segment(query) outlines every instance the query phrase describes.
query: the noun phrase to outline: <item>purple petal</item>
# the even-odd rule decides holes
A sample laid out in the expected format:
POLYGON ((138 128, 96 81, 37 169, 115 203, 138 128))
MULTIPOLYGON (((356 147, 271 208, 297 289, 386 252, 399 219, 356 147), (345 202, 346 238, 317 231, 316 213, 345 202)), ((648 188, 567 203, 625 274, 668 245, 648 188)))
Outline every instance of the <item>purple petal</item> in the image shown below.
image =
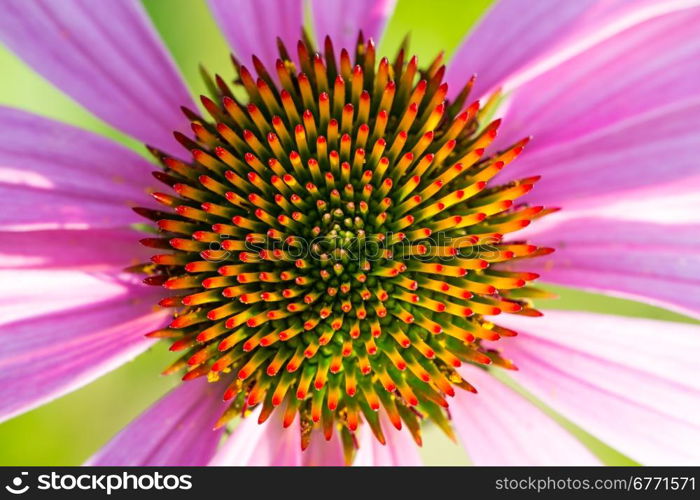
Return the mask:
POLYGON ((110 227, 144 221, 129 209, 130 204, 147 205, 151 203, 146 189, 154 183, 150 173, 154 168, 138 155, 113 142, 86 131, 15 109, 0 107, 0 128, 3 138, 0 148, 0 229, 11 230, 110 227))
POLYGON ((193 106, 190 96, 171 59, 139 2, 135 0, 106 2, 98 7, 88 0, 65 0, 60 2, 11 0, 3 3, 3 14, 0 18, 0 39, 16 54, 43 76, 106 122, 146 143, 165 149, 179 147, 172 137, 172 130, 185 128, 187 124, 179 109, 180 105, 193 106))
POLYGON ((13 231, 63 229, 83 229, 93 227, 114 227, 143 221, 125 205, 120 206, 106 201, 88 199, 50 189, 33 188, 23 185, 0 184, 0 230, 13 231))
MULTIPOLYGON (((631 189, 625 190, 622 197, 619 192, 611 191, 599 196, 591 196, 590 200, 578 199, 570 203, 571 209, 564 212, 556 217, 544 219, 554 221, 562 217, 581 217, 586 216, 628 220, 642 222, 659 223, 679 225, 700 223, 700 212, 696 209, 700 204, 700 171, 696 174, 690 174, 631 189)), ((541 223, 537 223, 525 230, 536 229, 541 223)), ((679 163, 685 160, 680 159, 679 163)))
POLYGON ((100 466, 199 466, 206 465, 214 454, 223 432, 223 428, 215 431, 211 429, 227 406, 221 399, 221 384, 210 383, 203 377, 179 385, 120 432, 110 442, 88 461, 87 465, 100 466))
POLYGON ((166 311, 154 312, 154 305, 161 293, 157 290, 135 283, 133 278, 117 276, 113 274, 89 275, 84 273, 59 271, 18 272, 4 271, 0 279, 2 283, 0 312, 0 420, 4 420, 73 390, 93 380, 139 354, 152 344, 152 340, 144 338, 144 334, 163 326, 167 316, 166 311))
POLYGON ((211 462, 212 465, 261 466, 302 466, 302 453, 300 443, 299 420, 297 416, 289 428, 284 428, 280 419, 274 414, 270 420, 258 425, 259 408, 242 420, 211 462))
POLYGON ((477 74, 477 81, 472 95, 481 96, 497 88, 505 86, 509 90, 526 80, 531 79, 596 44, 630 27, 656 17, 692 6, 693 2, 654 0, 582 0, 574 2, 560 2, 556 0, 544 0, 536 2, 523 2, 519 0, 500 0, 485 16, 478 25, 467 37, 450 62, 446 78, 452 85, 450 95, 457 93, 471 75, 477 74))
POLYGON ((539 56, 571 32, 572 27, 582 20, 583 15, 596 4, 599 0, 578 0, 573 2, 556 0, 539 0, 535 2, 524 2, 520 0, 501 0, 494 5, 461 45, 453 57, 447 69, 446 80, 451 83, 450 91, 452 95, 456 94, 471 76, 477 74, 477 79, 473 93, 478 96, 499 84, 502 80, 539 56))
POLYGON ((530 151, 512 165, 511 177, 529 176, 537 171, 544 176, 535 190, 525 198, 533 203, 565 207, 562 212, 538 221, 521 234, 542 245, 554 247, 558 250, 549 256, 520 262, 515 266, 541 273, 544 280, 650 302, 696 317, 700 317, 700 261, 698 257, 700 226, 699 206, 700 176, 697 160, 700 150, 697 131, 700 127, 700 97, 691 101, 683 101, 628 118, 575 140, 565 141, 547 148, 530 151))
POLYGON ((697 376, 697 360, 700 355, 700 326, 669 322, 620 317, 580 312, 548 311, 544 317, 535 319, 510 315, 501 319, 500 323, 519 332, 519 336, 499 344, 508 358, 513 359, 519 368, 513 375, 523 386, 564 416, 628 456, 645 464, 696 464, 700 458, 700 424, 697 419, 700 409, 700 380, 697 376))
POLYGON ((95 272, 101 272, 147 261, 154 251, 139 244, 138 240, 144 238, 147 234, 128 228, 113 228, 110 229, 37 231, 20 231, 0 232, 0 269, 68 269, 95 272))
POLYGON ((312 432, 310 443, 306 450, 302 452, 302 465, 307 466, 332 466, 336 467, 345 465, 343 450, 341 441, 336 431, 334 432, 330 441, 326 441, 321 428, 315 428, 312 432))
POLYGON ((475 465, 509 466, 538 465, 596 465, 600 462, 576 439, 552 419, 528 401, 484 370, 471 365, 463 365, 459 373, 479 390, 478 394, 459 391, 450 406, 454 426, 475 465))
POLYGON ((578 216, 562 212, 541 221, 526 234, 537 244, 557 248, 553 254, 520 262, 515 267, 540 273, 543 280, 572 287, 587 289, 649 302, 695 317, 700 319, 700 222, 689 224, 664 224, 604 217, 578 216))
POLYGON ((331 37, 334 46, 338 51, 343 48, 353 52, 359 31, 363 31, 365 39, 372 38, 378 44, 387 21, 393 12, 397 0, 357 0, 353 1, 335 0, 313 0, 311 4, 317 43, 322 44, 327 35, 331 37))
MULTIPOLYGON (((700 91, 694 100, 685 100, 633 116, 625 120, 603 125, 592 133, 570 140, 551 140, 548 147, 538 147, 533 140, 531 151, 527 149, 505 172, 509 178, 520 178, 536 174, 543 176, 535 190, 524 199, 551 206, 561 206, 569 210, 614 203, 642 196, 651 196, 653 191, 672 195, 678 193, 677 187, 686 186, 685 191, 697 191, 700 184, 700 169, 696 160, 700 154, 700 142, 698 134, 700 127, 700 91), (673 190, 666 185, 674 185, 673 190)), ((650 204, 646 213, 656 211, 650 204)))
POLYGON ((124 296, 132 289, 139 293, 154 292, 154 303, 158 300, 155 296, 161 293, 160 289, 136 285, 138 278, 133 275, 120 274, 120 267, 114 267, 103 272, 81 272, 71 269, 50 270, 52 271, 29 269, 0 271, 0 326, 24 319, 36 317, 69 309, 87 307, 93 304, 124 296), (84 293, 88 289, 90 293, 84 293))
POLYGON ((209 5, 216 20, 241 63, 248 66, 254 54, 267 66, 271 68, 278 56, 276 37, 280 37, 287 47, 291 54, 296 54, 297 41, 301 39, 303 20, 303 2, 299 0, 208 0, 209 5))
POLYGON ((380 421, 386 441, 385 445, 381 444, 367 427, 361 430, 359 440, 359 447, 353 465, 360 466, 415 466, 422 465, 422 461, 418 452, 418 448, 406 427, 400 431, 396 430, 382 411, 380 415, 380 421))
POLYGON ((336 432, 330 441, 326 441, 319 429, 313 430, 309 446, 305 451, 301 451, 300 430, 298 415, 288 428, 283 427, 280 415, 273 414, 269 421, 258 425, 260 406, 241 421, 213 459, 210 465, 238 466, 344 466, 343 450, 336 432))
POLYGON ((579 140, 583 135, 600 132, 603 127, 611 127, 624 121, 685 100, 700 97, 700 89, 696 83, 700 77, 700 40, 697 36, 697 27, 700 20, 700 6, 656 17, 628 28, 588 49, 515 89, 506 106, 503 129, 499 131, 498 145, 506 145, 529 134, 536 138, 528 148, 530 155, 538 150, 558 145, 565 141, 579 140))

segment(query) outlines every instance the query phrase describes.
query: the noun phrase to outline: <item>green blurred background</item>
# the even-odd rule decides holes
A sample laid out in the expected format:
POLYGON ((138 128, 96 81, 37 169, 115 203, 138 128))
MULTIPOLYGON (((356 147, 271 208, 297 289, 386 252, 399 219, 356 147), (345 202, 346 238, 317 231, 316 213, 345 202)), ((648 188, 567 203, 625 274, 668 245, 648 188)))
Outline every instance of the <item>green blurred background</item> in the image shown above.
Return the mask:
MULTIPOLYGON (((176 378, 161 377, 157 373, 173 359, 165 345, 158 345, 133 361, 79 390, 0 425, 0 465, 74 465, 82 463, 115 433, 175 384, 176 378)), ((229 65, 227 45, 205 5, 203 0, 142 0, 195 96, 206 92, 198 73, 198 64, 203 63, 208 69, 228 77, 232 75, 229 65)), ((379 49, 392 55, 405 35, 410 32, 412 50, 423 60, 427 60, 442 50, 451 55, 464 35, 490 4, 492 0, 400 0, 379 49)), ((0 79, 0 104, 14 106, 67 122, 115 139, 140 153, 144 153, 142 145, 120 133, 91 115, 33 72, 4 48, 0 47, 0 64, 4 77, 0 79)), ((546 287, 559 295, 559 299, 540 304, 548 308, 576 309, 679 321, 693 322, 685 317, 639 303, 568 290, 560 287, 546 287)), ((469 459, 459 445, 453 443, 433 426, 424 430, 423 456, 427 464, 442 465, 469 464, 469 459)), ((635 463, 536 402, 586 444, 608 464, 623 465, 635 463)))

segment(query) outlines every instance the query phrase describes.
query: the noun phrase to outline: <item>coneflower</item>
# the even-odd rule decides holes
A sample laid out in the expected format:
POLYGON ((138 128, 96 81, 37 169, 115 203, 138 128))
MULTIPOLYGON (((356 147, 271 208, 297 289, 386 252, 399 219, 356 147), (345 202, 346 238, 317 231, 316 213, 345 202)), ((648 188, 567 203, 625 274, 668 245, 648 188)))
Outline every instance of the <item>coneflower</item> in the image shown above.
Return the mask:
POLYGON ((308 39, 297 44, 298 67, 281 41, 274 72, 253 57, 255 74, 233 58, 241 92, 234 92, 221 77, 205 76, 214 98, 201 97, 211 120, 186 109, 196 140, 179 133, 175 136, 194 158, 189 163, 152 150, 164 167, 153 175, 172 189, 152 194, 164 210, 135 209, 156 222, 162 236, 141 240, 145 246, 166 250, 138 269, 151 273, 146 282, 175 292, 159 303, 176 310, 170 327, 148 335, 172 339, 171 350, 183 353, 165 372, 185 371, 183 381, 204 377, 227 384, 221 395, 232 403, 217 425, 262 404, 261 424, 279 407, 286 427, 300 414, 302 448, 307 447, 312 427, 321 426, 328 440, 338 427, 349 458, 356 444, 353 433, 364 420, 381 443, 385 440, 376 410, 383 407, 395 428, 407 427, 419 444, 421 419, 429 418, 451 435, 447 400, 457 388, 476 392, 455 370, 463 362, 514 368, 513 363, 481 343, 516 334, 489 319, 501 313, 540 315, 526 300, 539 292, 527 285, 537 274, 498 270, 498 263, 546 254, 552 250, 520 242, 501 243, 504 235, 521 229, 550 210, 515 203, 539 178, 532 177, 492 187, 489 182, 523 150, 528 138, 495 155, 484 155, 501 122, 483 123, 490 105, 466 104, 474 79, 468 80, 455 100, 448 101, 441 56, 422 69, 404 44, 393 61, 377 60, 374 42, 359 35, 355 50, 341 49, 338 59, 330 38, 326 38, 322 54, 314 51, 308 39))
MULTIPOLYGON (((186 377, 129 424, 86 462, 95 465, 419 465, 420 426, 424 421, 458 439, 474 465, 591 465, 610 460, 569 432, 543 405, 623 455, 642 464, 697 464, 700 457, 699 325, 629 317, 640 305, 621 308, 602 297, 625 297, 700 319, 700 273, 698 217, 700 131, 700 8, 697 1, 592 0, 586 2, 495 0, 451 53, 446 72, 441 58, 420 67, 405 46, 392 63, 376 55, 373 43, 392 44, 382 33, 390 17, 393 30, 412 29, 418 39, 444 27, 446 40, 462 36, 463 26, 404 3, 391 0, 208 0, 181 13, 215 21, 236 57, 236 83, 204 75, 211 88, 201 116, 157 28, 173 21, 178 9, 135 1, 19 0, 3 2, 0 43, 21 61, 22 93, 4 87, 0 118, 0 421, 11 419, 89 383, 145 351, 161 338, 182 356, 168 370, 186 377), (162 168, 116 141, 41 115, 66 117, 45 91, 47 82, 87 110, 85 125, 109 124, 111 137, 150 144, 162 168), (546 282, 598 294, 607 314, 591 313, 588 295, 574 295, 539 318, 529 299, 547 296, 532 286, 533 270, 546 282), (294 48, 304 28, 315 34, 321 56, 304 35, 294 54, 276 48, 275 36, 294 48), (510 233, 552 210, 523 205, 531 202, 564 209, 518 232, 510 233), (140 213, 161 225, 161 233, 146 232, 140 213), (519 154, 529 133, 537 137, 513 165, 503 168, 519 154), (541 175, 536 191, 521 196, 541 175)), ((192 21, 187 34, 198 38, 200 55, 220 50, 198 36, 217 28, 192 21)), ((67 436, 87 419, 107 433, 109 422, 78 407, 67 436)), ((140 378, 132 406, 148 393, 149 377, 140 378)), ((74 462, 81 450, 65 446, 60 459, 74 462)), ((448 12, 469 22, 481 10, 448 12)), ((46 429, 35 415, 27 417, 40 436, 46 429)), ((194 46, 178 42, 179 61, 194 46)), ((129 407, 120 403, 113 417, 121 421, 129 407)), ((442 464, 449 450, 437 442, 442 464)), ((18 421, 0 430, 12 436, 18 421)), ((38 458, 24 449, 17 457, 38 458)))

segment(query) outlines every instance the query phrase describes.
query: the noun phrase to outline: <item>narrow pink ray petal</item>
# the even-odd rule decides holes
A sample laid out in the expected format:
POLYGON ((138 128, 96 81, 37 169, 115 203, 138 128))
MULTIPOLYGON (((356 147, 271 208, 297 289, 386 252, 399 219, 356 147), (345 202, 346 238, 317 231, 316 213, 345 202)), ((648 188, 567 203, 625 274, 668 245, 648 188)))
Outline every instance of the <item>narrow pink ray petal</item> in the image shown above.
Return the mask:
POLYGON ((279 416, 273 415, 270 420, 258 425, 259 407, 239 423, 212 461, 210 465, 269 466, 343 466, 344 461, 341 443, 336 432, 330 441, 326 441, 319 429, 312 431, 311 441, 308 448, 302 452, 301 447, 298 415, 288 429, 283 427, 279 416))
POLYGON ((362 429, 359 438, 359 449, 356 454, 353 465, 358 466, 415 466, 422 465, 422 461, 418 452, 417 446, 407 429, 396 430, 384 414, 380 412, 380 422, 387 442, 383 446, 375 437, 367 426, 362 429))
POLYGON ((112 228, 108 229, 35 231, 20 231, 0 232, 0 269, 68 269, 95 272, 101 272, 142 262, 147 262, 154 251, 138 243, 139 239, 147 237, 145 233, 128 228, 112 228))
MULTIPOLYGON (((583 199, 573 200, 566 205, 572 207, 566 211, 566 216, 577 218, 582 217, 601 217, 641 222, 669 224, 673 225, 696 224, 700 223, 700 211, 696 210, 700 203, 700 172, 649 185, 645 185, 625 190, 623 196, 614 191, 594 196, 587 200, 583 199)), ((679 155, 679 162, 683 161, 679 155)))
POLYGON ((226 407, 221 398, 221 384, 211 384, 204 377, 179 385, 127 426, 85 464, 96 466, 199 466, 206 465, 214 454, 224 429, 212 430, 214 424, 226 407))
POLYGON ((499 319, 499 323, 520 332, 519 336, 499 345, 506 357, 513 359, 519 368, 513 375, 524 387, 560 413, 626 455, 645 464, 696 464, 700 458, 700 425, 696 417, 700 411, 700 381, 697 376, 697 360, 700 355, 700 326, 687 324, 566 311, 547 311, 543 318, 532 319, 511 315, 499 319))
POLYGON ((313 0, 311 4, 317 44, 322 45, 326 36, 330 36, 336 49, 346 48, 349 50, 353 49, 357 40, 358 32, 362 29, 365 39, 372 38, 378 44, 387 21, 391 16, 396 4, 396 0, 358 0, 349 2, 341 0, 313 0))
POLYGON ((474 29, 468 35, 454 55, 447 69, 446 80, 451 83, 450 92, 453 96, 471 75, 478 74, 474 92, 477 96, 497 85, 506 77, 539 56, 565 37, 576 24, 597 4, 599 0, 582 0, 574 2, 563 2, 556 0, 541 0, 537 2, 523 2, 519 0, 501 0, 494 5, 474 29), (536 25, 538 29, 531 29, 536 25))
POLYGON ((561 2, 554 0, 545 0, 533 3, 525 3, 518 0, 501 0, 491 8, 473 31, 469 33, 448 66, 447 81, 453 83, 449 93, 453 96, 468 77, 476 73, 479 77, 473 90, 475 96, 480 96, 504 86, 509 90, 586 50, 591 46, 613 36, 629 27, 668 13, 692 7, 696 0, 583 0, 575 2, 561 2), (538 30, 530 29, 536 23, 538 30))
POLYGON ((572 287, 593 290, 652 303, 700 319, 700 222, 685 224, 668 224, 604 217, 587 216, 583 214, 561 212, 550 216, 525 234, 539 245, 557 248, 553 254, 513 263, 511 267, 536 272, 546 281, 572 287))
POLYGON ((153 311, 154 290, 113 275, 90 276, 77 272, 41 272, 43 280, 27 271, 11 276, 12 272, 4 271, 2 295, 10 300, 3 300, 0 313, 0 420, 4 420, 82 386, 139 354, 152 344, 152 340, 144 338, 144 334, 165 325, 167 317, 166 311, 153 311))
POLYGON ((128 206, 149 203, 147 189, 156 183, 150 173, 154 167, 133 152, 111 141, 86 131, 16 109, 0 107, 0 128, 3 138, 0 148, 0 229, 13 230, 101 227, 113 227, 143 221, 128 206))
POLYGON ((276 38, 280 37, 292 54, 296 54, 296 45, 301 36, 303 21, 303 0, 207 0, 214 17, 224 34, 238 59, 246 66, 250 66, 252 56, 256 55, 269 68, 273 68, 274 63, 278 56, 276 38))
POLYGON ((695 83, 700 77, 700 41, 697 36, 697 26, 700 21, 700 6, 656 17, 628 28, 606 39, 516 88, 508 100, 504 114, 504 127, 499 132, 498 145, 502 146, 520 139, 525 130, 536 138, 528 147, 529 153, 581 137, 635 116, 692 98, 700 97, 700 90, 695 83))
POLYGON ((459 373, 478 389, 478 394, 459 391, 450 406, 454 426, 469 455, 476 465, 508 466, 539 465, 599 465, 598 461, 588 449, 552 419, 521 396, 485 371, 472 365, 463 365, 459 373))
MULTIPOLYGON (((521 157, 503 172, 507 178, 521 178, 536 174, 543 175, 535 190, 523 199, 551 206, 562 206, 566 211, 583 210, 591 207, 623 202, 630 198, 644 198, 664 196, 672 198, 683 192, 697 192, 700 187, 700 170, 697 163, 700 147, 697 131, 700 127, 700 90, 698 96, 661 107, 653 107, 621 121, 614 121, 609 125, 602 124, 594 131, 571 140, 551 141, 544 147, 537 147, 538 140, 533 140, 521 157)), ((647 216, 664 211, 650 203, 643 213, 647 216)), ((689 199, 688 208, 694 203, 689 199)), ((700 78, 700 66, 697 77, 700 78)))
POLYGON ((191 98, 170 57, 150 22, 140 2, 133 0, 106 2, 98 7, 88 0, 67 0, 60 2, 11 0, 3 3, 3 15, 0 19, 0 40, 28 64, 66 93, 106 122, 144 142, 163 149, 179 147, 172 137, 173 129, 185 129, 187 123, 178 108, 183 105, 193 107, 191 98))
POLYGON ((302 466, 302 452, 300 444, 299 422, 298 415, 292 424, 286 430, 282 425, 280 419, 274 416, 262 425, 258 424, 260 407, 241 421, 216 455, 211 461, 211 465, 264 466, 302 466))
POLYGON ((302 454, 302 465, 307 466, 323 466, 327 467, 332 466, 337 467, 345 465, 342 444, 337 432, 334 432, 330 441, 326 441, 321 429, 317 428, 312 431, 310 443, 308 447, 302 454))
POLYGON ((152 294, 154 304, 162 294, 162 289, 147 286, 138 283, 140 277, 134 275, 120 274, 120 266, 115 266, 100 272, 83 272, 72 269, 45 270, 29 269, 16 270, 14 269, 0 270, 0 326, 35 317, 68 309, 86 307, 92 304, 110 300, 116 297, 126 298, 130 291, 152 294))

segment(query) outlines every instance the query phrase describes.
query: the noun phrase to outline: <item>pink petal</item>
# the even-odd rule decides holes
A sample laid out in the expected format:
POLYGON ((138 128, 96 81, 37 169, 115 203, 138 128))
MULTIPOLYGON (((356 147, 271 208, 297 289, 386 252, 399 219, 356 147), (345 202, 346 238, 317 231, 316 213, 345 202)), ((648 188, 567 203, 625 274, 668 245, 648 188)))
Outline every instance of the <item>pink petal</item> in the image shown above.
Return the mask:
POLYGON ((308 448, 302 454, 302 465, 307 466, 333 466, 337 467, 345 465, 343 450, 341 442, 337 432, 334 432, 330 441, 326 441, 321 429, 316 428, 312 431, 311 440, 308 448))
MULTIPOLYGON (((542 179, 527 197, 530 201, 551 206, 563 206, 567 211, 583 209, 594 206, 620 202, 632 197, 648 199, 655 192, 674 198, 682 191, 697 193, 700 186, 700 171, 697 161, 700 150, 697 131, 700 126, 700 91, 693 100, 684 100, 660 108, 656 107, 609 125, 601 123, 599 128, 591 133, 569 140, 543 139, 549 146, 538 147, 535 139, 521 157, 503 172, 510 178, 520 178, 533 175, 542 175, 542 179)), ((663 212, 658 206, 647 203, 644 215, 663 212)))
POLYGON ((526 235, 538 244, 557 248, 553 254, 517 263, 514 267, 537 272, 547 281, 573 287, 593 290, 653 303, 700 319, 700 223, 684 224, 667 224, 591 216, 562 212, 539 221, 526 235))
POLYGON ((139 277, 120 273, 119 267, 113 267, 101 272, 80 272, 73 269, 43 270, 32 269, 12 270, 0 270, 0 326, 24 319, 75 308, 86 307, 98 302, 108 301, 116 297, 126 297, 132 290, 138 293, 149 293, 154 297, 152 303, 157 302, 162 294, 162 289, 139 284, 139 277))
POLYGON ((580 139, 583 135, 593 133, 641 114, 692 98, 700 97, 700 91, 695 83, 700 77, 700 40, 697 36, 697 27, 700 20, 700 6, 656 17, 628 28, 606 39, 515 89, 506 106, 503 129, 499 133, 498 144, 503 145, 520 139, 525 135, 533 135, 536 139, 528 148, 530 153, 568 141, 580 139))
POLYGON ((596 0, 580 0, 572 2, 553 0, 539 0, 535 2, 524 2, 520 0, 501 0, 494 5, 476 27, 469 34, 453 57, 446 73, 446 79, 450 84, 450 94, 457 94, 472 74, 478 74, 473 95, 481 95, 487 90, 495 86, 507 76, 533 60, 566 36, 570 31, 597 2, 596 0))
POLYGON ((89 275, 77 272, 45 271, 16 273, 5 271, 2 276, 3 286, 0 295, 3 299, 0 308, 0 419, 4 420, 73 390, 93 380, 139 354, 152 344, 152 340, 144 338, 144 334, 165 325, 167 311, 154 312, 154 306, 162 292, 136 283, 131 279, 114 275, 89 275))
MULTIPOLYGON (((146 189, 155 183, 150 173, 155 168, 142 158, 118 144, 86 131, 15 109, 0 107, 0 128, 3 138, 0 148, 0 229, 11 230, 110 227, 144 221, 130 209, 129 205, 148 205, 151 201, 146 189)), ((21 5, 35 5, 31 2, 21 5)))
POLYGON ((137 243, 147 234, 128 228, 112 228, 109 229, 36 231, 20 231, 0 232, 0 269, 68 269, 95 272, 100 272, 148 261, 155 251, 137 243))
POLYGON ((549 0, 527 3, 517 0, 501 0, 494 5, 461 45, 448 67, 447 79, 452 85, 450 92, 453 96, 472 74, 478 75, 473 95, 482 96, 498 88, 505 87, 507 91, 586 50, 591 46, 643 21, 692 6, 694 1, 640 0, 582 0, 575 2, 563 2, 549 0), (539 29, 530 29, 535 24, 539 29))
POLYGON ((263 424, 258 424, 259 408, 242 420, 214 458, 210 464, 215 465, 258 466, 302 466, 302 453, 300 443, 299 421, 297 416, 289 428, 284 428, 280 419, 275 414, 263 424))
POLYGON ((311 442, 305 451, 301 450, 299 419, 295 418, 294 422, 286 430, 282 425, 280 415, 273 414, 269 420, 262 424, 257 424, 261 408, 258 408, 241 421, 211 463, 213 465, 264 466, 344 466, 344 458, 341 444, 336 432, 330 441, 326 441, 318 427, 312 431, 311 442))
POLYGON ((359 438, 359 447, 353 465, 358 466, 413 466, 422 465, 422 461, 418 452, 418 448, 408 430, 404 428, 400 431, 396 430, 384 414, 380 412, 380 421, 386 441, 385 446, 379 442, 367 426, 361 430, 359 438))
POLYGON ((303 2, 299 0, 208 0, 213 15, 225 35, 237 58, 246 66, 250 66, 251 56, 256 55, 269 68, 273 68, 275 60, 279 57, 275 38, 280 37, 285 44, 291 54, 296 54, 297 42, 301 39, 303 20, 303 2))
POLYGON ((527 389, 561 414, 628 456, 645 464, 696 464, 700 458, 700 424, 697 419, 700 409, 700 380, 697 376, 697 360, 700 355, 700 327, 695 325, 612 316, 580 312, 548 311, 543 318, 527 318, 511 315, 501 318, 498 323, 521 332, 518 337, 499 342, 506 356, 514 360, 520 369, 513 376, 527 389))
POLYGON ((372 38, 378 44, 387 21, 392 14, 396 4, 396 0, 357 0, 349 2, 342 0, 313 0, 311 4, 317 43, 322 46, 327 35, 331 37, 334 47, 338 51, 345 47, 353 54, 359 31, 363 31, 365 39, 372 38))
POLYGON ((464 365, 460 370, 461 375, 478 389, 478 394, 459 391, 450 406, 454 426, 470 456, 476 465, 511 465, 515 466, 532 465, 597 465, 599 461, 579 441, 548 416, 513 390, 507 387, 484 370, 471 365, 464 365))
POLYGON ((614 191, 609 192, 596 197, 592 196, 589 200, 578 199, 568 204, 573 208, 564 212, 561 216, 580 217, 602 217, 632 221, 678 225, 700 223, 700 212, 694 208, 700 206, 700 171, 697 175, 692 174, 669 180, 625 190, 623 196, 614 191))
POLYGON ((190 96, 171 59, 139 2, 135 0, 108 2, 98 8, 88 0, 66 0, 59 3, 41 0, 27 2, 21 1, 4 2, 3 15, 0 19, 0 39, 23 60, 58 87, 108 123, 140 140, 160 148, 180 148, 171 136, 174 129, 185 129, 187 122, 178 108, 182 105, 193 107, 190 96))
POLYGON ((221 384, 210 383, 203 377, 179 385, 125 428, 94 456, 88 461, 87 465, 100 466, 197 466, 206 465, 214 454, 224 429, 212 430, 215 423, 227 406, 221 399, 221 384))

